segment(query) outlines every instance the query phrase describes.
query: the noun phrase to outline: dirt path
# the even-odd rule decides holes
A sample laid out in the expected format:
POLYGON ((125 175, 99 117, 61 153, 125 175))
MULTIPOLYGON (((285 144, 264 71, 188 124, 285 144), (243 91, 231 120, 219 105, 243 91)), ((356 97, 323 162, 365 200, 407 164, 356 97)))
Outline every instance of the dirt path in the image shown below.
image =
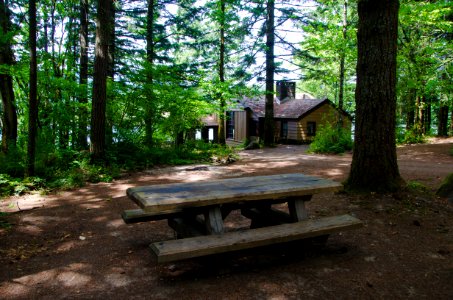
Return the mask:
MULTIPOLYGON (((323 249, 303 249, 294 245, 187 261, 159 266, 154 263, 148 249, 149 242, 173 238, 174 234, 164 221, 125 225, 119 216, 122 210, 135 207, 125 196, 125 188, 148 184, 205 180, 220 178, 299 172, 330 178, 340 181, 347 177, 351 160, 351 154, 339 156, 305 154, 306 146, 280 146, 274 149, 256 150, 241 153, 242 160, 227 166, 187 166, 155 169, 126 177, 112 183, 92 184, 80 189, 47 196, 31 195, 9 199, 0 203, 0 211, 20 211, 9 216, 8 221, 14 225, 11 230, 0 230, 0 299, 110 298, 119 299, 236 299, 365 298, 409 298, 452 299, 453 292, 453 205, 428 193, 401 193, 393 195, 318 195, 310 202, 309 209, 313 216, 318 216, 351 213, 363 220, 366 225, 362 229, 331 236, 323 249)), ((433 144, 398 147, 400 172, 406 181, 417 181, 432 190, 436 189, 444 177, 453 171, 453 157, 448 153, 453 146, 453 139, 435 140, 433 144)), ((226 219, 227 226, 233 226, 245 221, 237 213, 226 219)))

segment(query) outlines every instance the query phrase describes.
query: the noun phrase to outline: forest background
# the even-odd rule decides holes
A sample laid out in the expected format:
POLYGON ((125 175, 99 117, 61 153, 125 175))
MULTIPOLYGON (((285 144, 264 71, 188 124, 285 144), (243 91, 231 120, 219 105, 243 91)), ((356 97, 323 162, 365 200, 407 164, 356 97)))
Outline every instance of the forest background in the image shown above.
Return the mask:
MULTIPOLYGON (((163 163, 176 164, 231 155, 232 150, 224 145, 215 145, 191 139, 193 132, 201 127, 201 117, 211 113, 222 113, 232 100, 246 94, 264 94, 266 45, 268 0, 247 1, 229 0, 207 1, 182 0, 178 1, 106 1, 70 0, 16 1, 0 0, 0 75, 2 152, 0 156, 0 186, 2 194, 21 193, 31 189, 81 186, 85 181, 110 181, 126 169, 140 169, 163 163)), ((357 2, 345 1, 284 1, 275 3, 276 20, 273 35, 278 48, 275 57, 275 74, 283 79, 297 80, 299 89, 320 98, 327 97, 354 116, 357 49, 357 2)), ((398 41, 397 142, 421 142, 426 135, 447 136, 453 132, 452 35, 453 12, 451 1, 400 1, 398 41)))

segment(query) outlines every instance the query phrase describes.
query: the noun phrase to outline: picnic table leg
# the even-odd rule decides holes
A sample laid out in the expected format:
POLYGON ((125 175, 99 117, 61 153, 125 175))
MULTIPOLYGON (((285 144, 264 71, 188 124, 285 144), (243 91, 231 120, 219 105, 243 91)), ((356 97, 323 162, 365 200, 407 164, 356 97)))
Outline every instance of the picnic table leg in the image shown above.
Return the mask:
POLYGON ((224 231, 224 225, 221 210, 219 206, 214 206, 216 207, 209 208, 209 210, 203 215, 205 215, 205 219, 206 229, 208 234, 222 234, 224 231))
POLYGON ((308 218, 308 212, 305 205, 305 202, 310 201, 312 197, 312 195, 304 195, 306 196, 302 196, 297 199, 289 199, 288 202, 288 207, 292 221, 297 222, 308 218))
MULTIPOLYGON (((303 196, 297 199, 292 199, 288 200, 288 206, 291 218, 293 222, 301 221, 308 218, 308 212, 305 205, 305 202, 310 201, 313 195, 306 195, 308 196, 303 196)), ((304 240, 311 245, 317 247, 324 246, 328 240, 329 234, 324 234, 326 235, 317 236, 304 240)))

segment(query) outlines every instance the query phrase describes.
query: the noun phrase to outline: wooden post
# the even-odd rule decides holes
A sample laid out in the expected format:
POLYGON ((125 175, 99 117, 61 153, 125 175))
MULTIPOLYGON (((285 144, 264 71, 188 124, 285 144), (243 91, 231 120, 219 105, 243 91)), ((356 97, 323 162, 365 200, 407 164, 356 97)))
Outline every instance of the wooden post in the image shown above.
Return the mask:
POLYGON ((305 195, 307 196, 303 196, 298 199, 292 199, 288 200, 288 208, 290 213, 291 219, 293 222, 297 222, 308 218, 308 211, 306 210, 305 203, 306 201, 310 201, 312 197, 312 195, 305 195))
POLYGON ((217 206, 210 208, 205 214, 205 219, 206 229, 208 234, 221 234, 224 232, 224 228, 223 223, 222 214, 219 206, 217 206))

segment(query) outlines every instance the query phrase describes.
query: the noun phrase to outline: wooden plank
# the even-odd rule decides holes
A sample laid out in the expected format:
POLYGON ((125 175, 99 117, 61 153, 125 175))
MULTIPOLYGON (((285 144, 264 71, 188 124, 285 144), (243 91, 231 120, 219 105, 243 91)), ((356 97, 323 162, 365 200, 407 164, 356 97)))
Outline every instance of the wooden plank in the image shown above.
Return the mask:
POLYGON ((167 211, 167 212, 163 214, 163 212, 147 212, 141 209, 133 209, 131 210, 126 210, 122 212, 121 216, 125 223, 127 224, 131 224, 135 223, 152 221, 159 220, 167 219, 170 216, 174 215, 178 215, 182 212, 181 210, 177 210, 167 211))
POLYGON ((285 174, 266 176, 247 177, 189 183, 180 183, 161 185, 146 186, 127 189, 127 195, 143 209, 150 212, 169 211, 190 207, 217 205, 234 202, 249 201, 269 199, 280 199, 292 196, 298 196, 309 195, 322 192, 330 192, 342 190, 342 184, 333 181, 297 173, 293 174, 285 174))
POLYGON ((362 221, 349 215, 340 215, 342 216, 327 217, 314 220, 307 220, 299 222, 255 229, 251 229, 244 231, 229 232, 222 235, 212 235, 196 237, 178 240, 174 240, 152 243, 150 247, 158 262, 161 263, 191 258, 202 256, 246 249, 278 243, 288 242, 305 238, 324 235, 346 230, 362 227, 362 221))

